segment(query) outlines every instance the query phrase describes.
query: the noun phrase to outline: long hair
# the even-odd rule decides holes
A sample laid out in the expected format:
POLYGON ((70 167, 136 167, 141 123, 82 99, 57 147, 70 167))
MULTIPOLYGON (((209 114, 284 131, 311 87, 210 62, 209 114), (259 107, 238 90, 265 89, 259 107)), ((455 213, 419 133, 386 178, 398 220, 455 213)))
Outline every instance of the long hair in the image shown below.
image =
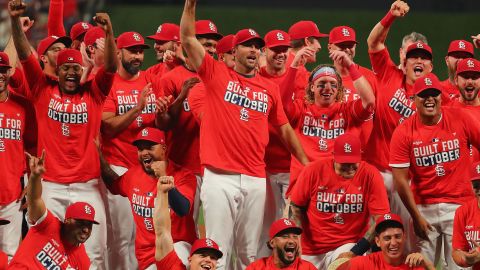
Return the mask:
POLYGON ((343 100, 344 96, 344 89, 342 79, 340 75, 334 66, 330 64, 320 64, 312 71, 310 76, 309 77, 309 81, 307 86, 305 90, 305 101, 310 104, 314 104, 315 100, 313 91, 311 91, 311 86, 312 86, 314 82, 312 82, 314 74, 320 69, 324 67, 328 67, 332 68, 335 72, 335 73, 337 80, 338 87, 337 88, 337 93, 335 98, 335 102, 340 102, 343 100))

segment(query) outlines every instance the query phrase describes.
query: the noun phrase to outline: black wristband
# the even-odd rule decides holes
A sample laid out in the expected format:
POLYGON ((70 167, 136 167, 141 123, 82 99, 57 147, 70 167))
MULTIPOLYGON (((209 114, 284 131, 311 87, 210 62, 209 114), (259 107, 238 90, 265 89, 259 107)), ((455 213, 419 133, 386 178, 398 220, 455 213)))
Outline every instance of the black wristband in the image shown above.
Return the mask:
POLYGON ((350 251, 354 253, 356 256, 361 255, 368 251, 370 247, 370 242, 366 239, 363 236, 351 249, 350 251))

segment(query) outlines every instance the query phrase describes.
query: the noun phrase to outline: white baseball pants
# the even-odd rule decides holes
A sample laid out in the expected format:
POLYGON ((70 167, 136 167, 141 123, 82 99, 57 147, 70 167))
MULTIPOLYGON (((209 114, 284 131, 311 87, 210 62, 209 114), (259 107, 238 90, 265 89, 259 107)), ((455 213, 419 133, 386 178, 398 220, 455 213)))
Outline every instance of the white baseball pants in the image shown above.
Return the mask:
POLYGON ((355 244, 356 243, 347 243, 333 250, 323 254, 313 255, 302 255, 301 258, 310 262, 318 269, 327 269, 330 264, 342 253, 350 251, 351 249, 355 244))

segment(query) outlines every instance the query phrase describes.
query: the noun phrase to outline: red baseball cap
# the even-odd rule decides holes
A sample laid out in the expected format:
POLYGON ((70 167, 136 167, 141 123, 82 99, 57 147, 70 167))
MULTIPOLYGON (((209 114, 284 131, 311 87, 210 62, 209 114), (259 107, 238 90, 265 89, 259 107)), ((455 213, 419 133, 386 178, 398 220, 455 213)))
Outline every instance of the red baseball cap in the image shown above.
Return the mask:
POLYGON ((0 67, 6 67, 11 68, 9 61, 9 59, 8 54, 7 54, 4 52, 0 52, 0 67))
POLYGON ((84 42, 86 46, 90 46, 94 44, 95 43, 97 39, 103 38, 107 38, 106 37, 105 31, 100 27, 96 26, 91 28, 85 33, 84 40, 84 42))
POLYGON ((233 49, 233 43, 235 36, 236 35, 230 34, 223 37, 223 38, 219 40, 217 44, 216 49, 217 54, 222 54, 231 52, 233 49))
POLYGON ((480 180, 480 162, 475 162, 477 163, 472 164, 471 177, 471 181, 480 180))
POLYGON ((337 26, 332 29, 329 34, 329 43, 331 44, 335 44, 345 42, 353 42, 358 43, 356 40, 356 33, 354 29, 348 26, 337 26))
POLYGON ((76 40, 80 35, 85 33, 94 26, 87 22, 79 22, 75 24, 74 24, 71 29, 70 32, 70 36, 72 40, 76 40))
POLYGON ((69 205, 66 210, 65 216, 65 220, 70 218, 89 221, 93 222, 95 224, 99 224, 95 219, 95 209, 89 204, 85 202, 76 202, 76 203, 69 205))
POLYGON ((470 54, 470 58, 474 56, 474 47, 472 43, 465 40, 453 40, 450 44, 449 46, 447 55, 454 52, 464 52, 470 54))
POLYGON ((440 92, 441 93, 443 89, 436 75, 432 73, 430 73, 418 79, 417 79, 414 84, 414 91, 415 95, 417 95, 424 91, 429 90, 436 90, 440 92))
POLYGON ((463 72, 473 72, 480 73, 480 61, 473 58, 467 58, 465 59, 459 60, 457 63, 457 68, 456 73, 457 75, 463 72))
POLYGON ((73 49, 66 49, 59 52, 57 59, 57 67, 59 67, 64 64, 67 63, 76 63, 82 65, 83 65, 82 55, 81 55, 80 51, 73 49))
POLYGON ((131 31, 129 32, 125 32, 118 36, 116 40, 118 50, 119 49, 127 48, 137 46, 147 49, 151 47, 147 44, 145 44, 145 41, 142 35, 136 32, 131 31))
POLYGON ((375 231, 378 233, 379 226, 382 225, 388 226, 390 223, 390 226, 395 224, 397 226, 401 226, 403 229, 403 223, 400 217, 400 216, 397 215, 392 213, 388 213, 390 214, 385 214, 381 216, 377 219, 375 227, 375 231))
POLYGON ((433 59, 433 55, 431 47, 427 44, 420 41, 413 43, 407 47, 406 56, 406 58, 409 58, 409 54, 410 54, 415 51, 421 51, 427 54, 430 58, 431 59, 433 59))
POLYGON ((40 56, 45 54, 49 47, 55 43, 63 43, 68 49, 71 45, 72 41, 70 37, 66 36, 61 37, 55 36, 48 36, 40 41, 37 47, 37 52, 40 56))
POLYGON ((218 259, 220 259, 223 255, 223 253, 221 252, 217 243, 211 239, 207 238, 203 238, 203 239, 196 239, 192 246, 190 256, 194 254, 200 253, 203 251, 208 251, 206 250, 212 251, 216 254, 218 259))
POLYGON ((349 133, 340 135, 335 141, 334 144, 334 151, 333 153, 335 162, 340 163, 359 163, 361 160, 361 143, 359 138, 349 133))
POLYGON ((177 24, 169 23, 162 23, 157 29, 156 33, 153 35, 148 36, 147 38, 157 41, 179 41, 180 39, 180 29, 178 25, 177 24))
POLYGON ((323 37, 328 37, 328 35, 320 32, 317 25, 312 21, 299 21, 290 27, 288 32, 292 40, 303 39, 303 38, 312 37, 320 38, 323 37))
POLYGON ((138 142, 143 141, 151 142, 155 144, 166 144, 165 141, 165 137, 164 133, 160 130, 155 128, 151 128, 147 127, 140 131, 137 136, 133 142, 133 143, 136 147, 138 142))
POLYGON ((296 234, 300 235, 303 231, 302 228, 298 227, 293 221, 286 218, 282 218, 272 223, 269 234, 270 235, 270 239, 272 239, 278 235, 278 234, 288 230, 296 234))
POLYGON ((196 31, 195 33, 198 37, 199 35, 201 36, 205 35, 210 36, 215 40, 219 40, 224 36, 217 32, 218 31, 216 26, 212 21, 208 20, 199 20, 195 22, 195 27, 196 31))
POLYGON ((266 34, 264 38, 265 42, 265 46, 268 48, 279 47, 291 47, 290 42, 290 38, 289 34, 284 31, 280 30, 272 30, 266 34))
POLYGON ((0 225, 6 225, 10 223, 10 221, 4 219, 0 219, 0 225))
POLYGON ((255 30, 251 29, 242 29, 236 33, 233 43, 234 46, 236 46, 243 43, 251 40, 255 40, 259 42, 260 43, 260 47, 264 47, 265 46, 265 42, 259 35, 255 30))

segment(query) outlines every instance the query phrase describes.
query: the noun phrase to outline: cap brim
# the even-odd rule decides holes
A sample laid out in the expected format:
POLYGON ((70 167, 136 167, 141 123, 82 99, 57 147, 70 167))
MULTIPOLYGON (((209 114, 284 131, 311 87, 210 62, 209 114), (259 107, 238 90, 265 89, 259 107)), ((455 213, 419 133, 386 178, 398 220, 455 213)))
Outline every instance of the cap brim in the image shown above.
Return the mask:
POLYGON ((216 254, 217 258, 219 259, 223 257, 223 253, 221 251, 214 248, 204 247, 205 248, 200 248, 192 252, 192 256, 194 254, 198 254, 203 252, 201 251, 214 252, 212 253, 216 254))
MULTIPOLYGON (((67 36, 64 36, 57 39, 57 40, 52 43, 49 47, 54 44, 59 42, 64 44, 67 48, 71 48, 70 47, 72 43, 73 42, 71 38, 67 36)), ((48 48, 47 49, 48 51, 48 48)))
POLYGON ((395 227, 402 226, 400 227, 404 228, 404 225, 400 222, 396 220, 391 220, 391 219, 389 220, 385 220, 379 223, 375 226, 375 232, 378 233, 380 227, 391 227, 389 226, 395 227))
POLYGON ((13 68, 9 65, 3 64, 0 64, 0 68, 1 67, 13 68))
POLYGON ((162 37, 155 35, 149 35, 151 36, 147 36, 146 38, 151 40, 160 41, 168 42, 171 41, 179 41, 176 39, 171 39, 162 37))
POLYGON ((351 156, 335 155, 334 153, 334 161, 338 163, 360 163, 361 161, 361 155, 359 156, 351 156))
POLYGON ((329 37, 329 34, 319 33, 319 34, 312 37, 321 38, 329 37))
POLYGON ((150 45, 146 44, 136 44, 138 45, 127 46, 119 48, 120 49, 126 49, 134 47, 139 47, 145 49, 150 49, 151 47, 150 45))
POLYGON ((281 235, 282 234, 291 232, 296 234, 298 235, 302 234, 303 230, 302 228, 298 227, 289 227, 291 228, 287 228, 276 233, 274 237, 277 237, 281 235))
POLYGON ((435 88, 427 88, 415 94, 418 96, 421 96, 428 93, 432 93, 428 96, 437 96, 441 94, 443 92, 439 89, 435 88))
POLYGON ((162 144, 162 142, 152 141, 154 140, 142 139, 138 139, 132 142, 132 144, 137 147, 139 146, 137 145, 141 142, 145 142, 153 144, 151 145, 162 144))
POLYGON ((425 49, 420 48, 417 48, 413 49, 406 53, 406 57, 407 59, 411 57, 411 53, 412 54, 415 52, 421 52, 428 56, 429 56, 430 60, 433 59, 433 54, 427 50, 425 49))
POLYGON ((224 35, 222 35, 218 33, 206 33, 202 34, 196 34, 197 39, 200 38, 210 38, 218 41, 219 40, 224 37, 222 36, 224 35))
POLYGON ((291 45, 288 43, 284 43, 286 44, 277 44, 271 45, 269 46, 265 44, 265 47, 270 49, 273 48, 280 47, 284 47, 291 48, 291 45))
POLYGON ((10 221, 2 219, 0 219, 0 225, 5 225, 10 224, 10 221))
POLYGON ((265 46, 265 41, 261 38, 257 37, 253 37, 251 38, 250 38, 241 42, 236 44, 237 45, 242 45, 248 42, 255 41, 259 43, 260 48, 264 48, 265 46))

